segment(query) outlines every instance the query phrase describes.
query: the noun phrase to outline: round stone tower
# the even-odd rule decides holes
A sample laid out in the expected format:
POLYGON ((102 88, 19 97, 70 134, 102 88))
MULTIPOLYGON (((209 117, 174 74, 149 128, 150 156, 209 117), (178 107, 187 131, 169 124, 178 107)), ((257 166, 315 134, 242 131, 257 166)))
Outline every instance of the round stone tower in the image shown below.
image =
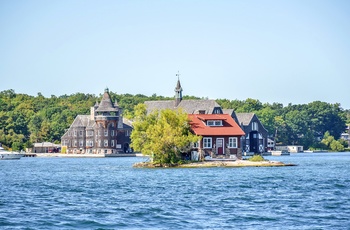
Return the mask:
POLYGON ((110 97, 108 88, 106 88, 102 99, 98 106, 94 108, 94 119, 95 123, 94 127, 95 141, 95 148, 97 151, 97 153, 102 153, 107 154, 116 153, 117 151, 116 149, 118 144, 117 141, 117 134, 118 124, 120 116, 120 112, 119 107, 117 103, 113 103, 110 97))

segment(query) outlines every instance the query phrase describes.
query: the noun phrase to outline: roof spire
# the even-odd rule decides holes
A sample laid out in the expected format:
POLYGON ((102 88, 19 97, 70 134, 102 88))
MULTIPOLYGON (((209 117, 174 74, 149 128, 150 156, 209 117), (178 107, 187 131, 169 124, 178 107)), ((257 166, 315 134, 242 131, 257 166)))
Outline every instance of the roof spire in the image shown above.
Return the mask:
POLYGON ((179 77, 180 75, 179 70, 178 73, 176 75, 178 78, 177 84, 175 90, 176 91, 182 91, 182 89, 179 77))
POLYGON ((176 75, 178 78, 177 84, 175 90, 175 107, 177 107, 181 101, 182 99, 182 89, 179 77, 180 75, 178 70, 178 73, 176 75))

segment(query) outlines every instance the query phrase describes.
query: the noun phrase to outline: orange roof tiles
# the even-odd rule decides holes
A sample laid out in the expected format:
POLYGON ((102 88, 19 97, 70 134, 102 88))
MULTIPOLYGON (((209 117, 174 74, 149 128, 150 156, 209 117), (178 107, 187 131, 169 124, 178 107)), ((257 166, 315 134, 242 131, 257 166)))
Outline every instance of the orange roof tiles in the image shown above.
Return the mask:
POLYGON ((207 136, 240 136, 245 135, 245 133, 229 114, 189 114, 188 116, 190 120, 191 128, 196 135, 207 136), (207 126, 205 122, 209 120, 222 120, 222 126, 207 126))

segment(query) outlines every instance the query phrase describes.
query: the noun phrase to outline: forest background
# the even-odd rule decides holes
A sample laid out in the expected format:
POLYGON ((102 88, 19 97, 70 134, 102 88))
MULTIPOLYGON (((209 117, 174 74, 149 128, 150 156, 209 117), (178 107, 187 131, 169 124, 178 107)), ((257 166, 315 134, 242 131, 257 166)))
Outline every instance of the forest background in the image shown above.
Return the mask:
MULTIPOLYGON (((82 114, 90 114, 90 107, 101 100, 102 94, 98 95, 79 93, 68 95, 45 97, 40 93, 35 96, 15 93, 14 89, 6 90, 0 92, 0 144, 15 151, 33 147, 33 143, 44 142, 60 143, 61 137, 69 127, 77 115, 82 114)), ((264 126, 268 131, 270 137, 275 139, 276 144, 287 145, 302 145, 306 149, 329 148, 332 141, 338 146, 348 147, 346 142, 340 139, 340 134, 346 130, 346 124, 350 124, 350 109, 344 110, 339 103, 333 104, 320 101, 316 101, 305 104, 293 105, 291 103, 285 106, 277 102, 271 103, 262 103, 258 100, 249 98, 244 100, 215 99, 224 109, 233 109, 237 113, 255 113, 264 126)), ((118 103, 119 107, 123 109, 124 117, 132 120, 134 116, 134 106, 145 101, 162 100, 173 100, 173 97, 165 97, 154 94, 150 96, 139 94, 134 95, 130 94, 118 94, 110 91, 110 95, 113 101, 118 103)), ((204 99, 193 96, 184 96, 183 99, 204 99)), ((340 147, 338 150, 345 149, 340 147)))

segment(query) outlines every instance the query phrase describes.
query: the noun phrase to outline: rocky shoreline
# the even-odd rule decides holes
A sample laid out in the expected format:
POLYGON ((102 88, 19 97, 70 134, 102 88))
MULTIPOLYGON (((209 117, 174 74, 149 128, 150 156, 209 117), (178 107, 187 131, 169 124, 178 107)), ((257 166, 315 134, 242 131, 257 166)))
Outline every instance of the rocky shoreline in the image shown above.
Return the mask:
POLYGON ((206 161, 194 162, 176 165, 166 165, 154 164, 151 162, 143 162, 135 163, 132 167, 139 168, 166 168, 170 167, 179 168, 195 168, 216 167, 277 167, 292 166, 296 166, 296 164, 285 163, 277 161, 263 161, 255 162, 247 160, 225 161, 216 161, 212 160, 210 161, 206 161))

